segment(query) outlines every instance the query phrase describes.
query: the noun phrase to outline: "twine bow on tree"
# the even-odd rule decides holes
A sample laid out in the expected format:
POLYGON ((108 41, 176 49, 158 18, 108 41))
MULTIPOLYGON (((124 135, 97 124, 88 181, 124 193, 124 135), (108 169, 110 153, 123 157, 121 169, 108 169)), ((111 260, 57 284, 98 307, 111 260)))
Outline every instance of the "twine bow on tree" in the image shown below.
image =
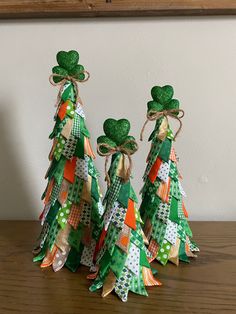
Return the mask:
POLYGON ((184 116, 184 110, 180 109, 169 109, 171 110, 166 110, 160 111, 150 110, 147 114, 147 118, 141 130, 140 135, 140 139, 142 142, 143 138, 143 134, 146 126, 149 121, 155 121, 162 117, 165 117, 167 120, 168 122, 168 116, 179 121, 179 127, 174 136, 174 141, 182 129, 182 122, 181 120, 184 116), (181 113, 180 117, 176 115, 176 113, 181 113))
POLYGON ((71 81, 76 91, 76 105, 79 101, 82 104, 79 94, 78 82, 81 83, 87 82, 90 77, 90 73, 87 71, 84 70, 76 74, 76 76, 64 76, 60 74, 55 73, 51 74, 49 78, 49 82, 54 86, 60 86, 59 91, 57 98, 57 102, 55 106, 57 107, 59 104, 61 100, 61 96, 63 91, 64 86, 67 81, 71 81), (87 77, 84 78, 86 79, 80 80, 78 77, 80 73, 87 74, 87 77), (54 77, 61 78, 63 79, 58 82, 54 82, 53 78, 56 78, 54 77))
POLYGON ((128 157, 129 163, 129 165, 126 171, 124 178, 124 182, 128 181, 130 177, 133 165, 131 155, 135 153, 138 149, 138 145, 136 141, 134 140, 128 140, 119 146, 113 147, 106 143, 99 143, 97 146, 97 152, 100 156, 105 157, 105 182, 106 180, 108 186, 110 186, 110 177, 107 170, 108 166, 109 157, 117 152, 120 152, 128 157), (131 144, 132 149, 128 148, 126 145, 131 144))

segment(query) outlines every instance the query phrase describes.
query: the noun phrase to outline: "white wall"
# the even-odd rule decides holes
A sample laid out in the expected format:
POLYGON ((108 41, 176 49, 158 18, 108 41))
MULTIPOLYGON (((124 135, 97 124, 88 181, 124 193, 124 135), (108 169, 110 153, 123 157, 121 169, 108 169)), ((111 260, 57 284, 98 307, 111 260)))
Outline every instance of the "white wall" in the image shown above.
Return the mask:
MULTIPOLYGON (((84 102, 87 116, 87 123, 92 135, 92 141, 95 148, 96 137, 102 134, 102 122, 108 117, 120 118, 127 117, 132 123, 131 133, 138 138, 140 129, 145 119, 146 103, 150 98, 150 88, 154 85, 172 84, 176 90, 175 96, 181 101, 182 107, 186 112, 183 131, 177 141, 176 146, 184 179, 183 184, 188 195, 186 203, 191 220, 236 220, 236 198, 235 194, 236 182, 235 158, 236 152, 235 128, 236 110, 236 17, 201 18, 98 19, 70 20, 1 21, 0 28, 1 49, 0 54, 0 140, 1 148, 0 161, 1 173, 0 178, 1 194, 0 219, 36 219, 42 208, 40 197, 46 183, 43 178, 48 166, 47 157, 51 144, 47 137, 53 126, 54 105, 57 93, 57 89, 49 85, 48 78, 52 66, 56 65, 55 58, 57 51, 75 49, 81 53, 81 63, 91 72, 91 79, 80 87, 81 95, 84 102)), ((140 144, 140 149, 134 158, 135 167, 133 184, 138 193, 142 184, 141 178, 149 145, 146 141, 140 144)), ((104 189, 103 172, 104 160, 99 156, 95 162, 102 174, 101 183, 104 189)), ((145 140, 152 129, 151 123, 145 133, 145 140)))

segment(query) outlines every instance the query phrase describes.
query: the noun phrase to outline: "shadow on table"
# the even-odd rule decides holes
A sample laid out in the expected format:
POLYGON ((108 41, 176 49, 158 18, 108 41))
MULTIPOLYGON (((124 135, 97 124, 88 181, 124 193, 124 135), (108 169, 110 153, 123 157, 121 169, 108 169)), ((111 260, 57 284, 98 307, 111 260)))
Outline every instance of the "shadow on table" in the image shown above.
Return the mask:
POLYGON ((33 202, 29 185, 26 181, 28 169, 26 164, 23 164, 24 156, 25 152, 24 152, 22 143, 17 133, 17 122, 14 118, 14 105, 8 101, 1 101, 0 105, 0 146, 1 150, 0 157, 0 163, 1 167, 0 176, 1 198, 0 219, 18 220, 19 219, 33 219, 35 214, 33 202))

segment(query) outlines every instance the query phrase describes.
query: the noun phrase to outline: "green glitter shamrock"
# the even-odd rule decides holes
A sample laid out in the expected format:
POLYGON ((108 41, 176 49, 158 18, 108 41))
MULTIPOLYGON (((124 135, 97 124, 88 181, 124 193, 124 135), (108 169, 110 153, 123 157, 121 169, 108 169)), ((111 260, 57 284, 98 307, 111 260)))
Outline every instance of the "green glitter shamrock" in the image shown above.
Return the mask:
MULTIPOLYGON (((153 100, 152 100, 147 103, 148 111, 156 111, 160 112, 164 110, 180 109, 179 108, 179 102, 177 99, 173 99, 174 91, 173 87, 169 85, 166 85, 162 87, 160 86, 155 86, 151 89, 151 93, 153 100)), ((174 113, 177 114, 179 113, 174 113)))
MULTIPOLYGON (((97 142, 99 144, 103 144, 108 145, 112 148, 116 148, 121 146, 128 150, 133 151, 135 148, 133 143, 136 139, 132 136, 129 136, 130 126, 130 122, 126 119, 114 120, 116 119, 108 118, 110 119, 106 119, 103 125, 103 128, 105 135, 98 137, 97 142)), ((99 147, 103 153, 107 153, 109 149, 103 146, 99 147)))
POLYGON ((71 76, 79 80, 83 80, 85 79, 84 68, 81 64, 78 64, 79 60, 79 54, 76 50, 72 50, 67 52, 65 51, 60 51, 58 52, 56 57, 58 64, 58 66, 54 66, 51 71, 55 74, 61 75, 61 77, 54 76, 53 79, 55 83, 56 83, 60 82, 63 78, 64 77, 71 76))

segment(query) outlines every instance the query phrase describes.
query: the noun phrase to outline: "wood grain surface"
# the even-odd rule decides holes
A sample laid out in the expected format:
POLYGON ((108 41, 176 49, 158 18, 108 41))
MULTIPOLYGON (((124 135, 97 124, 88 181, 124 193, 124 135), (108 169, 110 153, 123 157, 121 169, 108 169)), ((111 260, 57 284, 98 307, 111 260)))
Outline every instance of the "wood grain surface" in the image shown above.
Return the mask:
POLYGON ((83 266, 75 274, 66 269, 55 274, 50 268, 42 271, 37 263, 32 263, 32 257, 31 250, 40 229, 39 222, 21 221, 0 221, 0 313, 42 313, 46 314, 57 313, 69 314, 81 313, 93 314, 102 313, 106 314, 113 313, 147 314, 152 313, 236 313, 236 222, 195 222, 191 224, 196 240, 200 247, 201 251, 197 259, 192 260, 190 264, 182 264, 178 267, 170 264, 164 267, 154 262, 153 266, 159 270, 159 278, 163 283, 162 287, 148 287, 149 297, 144 297, 129 293, 128 303, 122 303, 114 293, 104 299, 100 296, 100 292, 92 293, 88 291, 89 282, 86 278, 87 269, 83 266))
POLYGON ((163 0, 83 0, 12 0, 0 0, 0 18, 29 18, 38 17, 42 18, 47 17, 83 17, 116 16, 165 16, 188 15, 197 15, 236 14, 236 0, 181 0, 177 1, 163 0))

